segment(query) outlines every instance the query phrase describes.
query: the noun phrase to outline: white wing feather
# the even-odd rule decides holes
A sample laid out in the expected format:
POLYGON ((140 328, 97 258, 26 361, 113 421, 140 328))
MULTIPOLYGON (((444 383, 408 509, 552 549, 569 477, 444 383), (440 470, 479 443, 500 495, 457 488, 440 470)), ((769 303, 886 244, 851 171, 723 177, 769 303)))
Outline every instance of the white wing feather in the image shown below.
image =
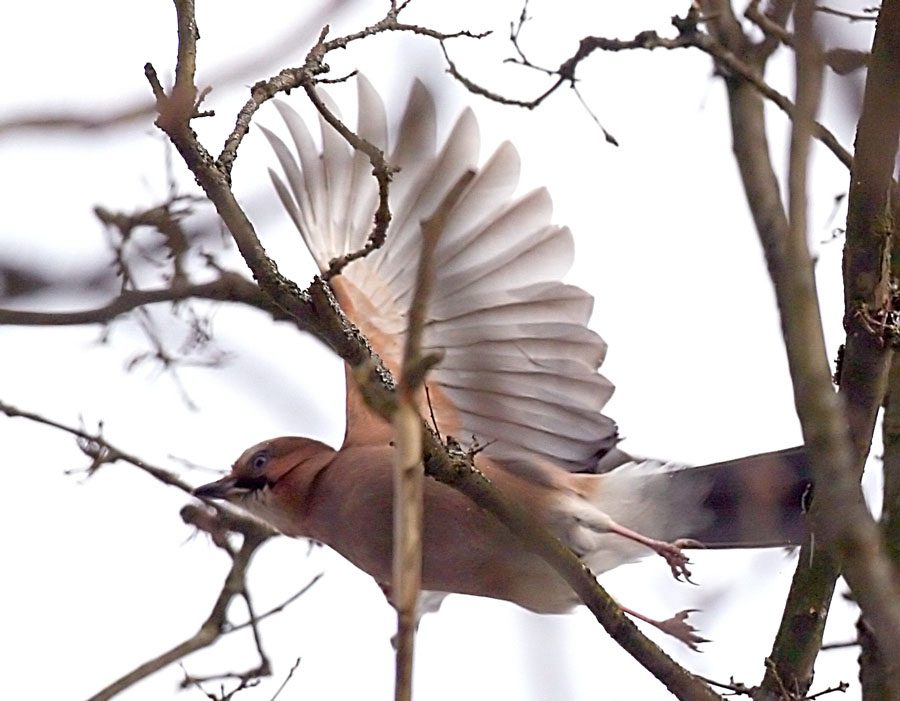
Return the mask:
MULTIPOLYGON (((483 445, 488 453, 501 457, 542 456, 570 469, 590 469, 617 441, 615 424, 601 412, 614 386, 597 372, 607 349, 602 339, 586 327, 594 301, 584 290, 560 282, 573 260, 573 241, 568 229, 551 224, 552 202, 543 188, 514 199, 520 160, 512 144, 505 143, 478 169, 479 132, 471 110, 463 112, 442 149, 436 153, 435 105, 425 86, 415 82, 392 150, 387 150, 387 124, 383 103, 369 82, 360 75, 358 133, 385 151, 389 164, 400 168, 391 185, 392 220, 384 247, 346 267, 342 274, 365 299, 369 318, 353 320, 365 331, 374 329, 389 338, 404 335, 418 261, 422 221, 430 216, 466 170, 478 172, 449 214, 435 254, 435 276, 423 341, 423 350, 444 352, 444 359, 428 378, 453 404, 454 417, 437 415, 437 422, 459 427, 458 441, 483 445)), ((301 117, 284 103, 276 104, 292 138, 296 155, 274 133, 264 130, 284 175, 270 171, 277 193, 322 271, 333 258, 362 248, 371 230, 378 192, 367 157, 354 151, 323 119, 321 155, 301 117)), ((390 345, 377 349, 389 364, 397 364, 390 345)))

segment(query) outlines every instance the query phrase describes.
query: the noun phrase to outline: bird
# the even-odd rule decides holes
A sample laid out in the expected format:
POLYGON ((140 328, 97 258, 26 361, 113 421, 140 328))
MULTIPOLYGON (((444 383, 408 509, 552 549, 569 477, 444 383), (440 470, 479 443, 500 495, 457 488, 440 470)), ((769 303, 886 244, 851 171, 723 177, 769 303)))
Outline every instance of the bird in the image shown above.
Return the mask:
MULTIPOLYGON (((809 466, 802 446, 699 467, 630 455, 619 448, 618 426, 602 412, 614 385, 598 372, 607 350, 603 339, 588 326, 594 300, 586 291, 561 281, 573 262, 574 240, 568 228, 552 223, 552 202, 545 187, 517 195, 520 161, 515 147, 507 141, 479 164, 479 129, 472 109, 464 110, 440 148, 436 138, 437 107, 425 84, 415 80, 391 145, 385 105, 368 79, 357 75, 357 134, 382 150, 395 172, 389 189, 392 217, 383 246, 348 264, 329 283, 344 313, 356 324, 392 373, 399 369, 422 239, 422 226, 467 172, 471 179, 446 213, 433 255, 432 293, 426 301, 421 351, 441 357, 426 379, 427 394, 418 405, 441 435, 450 436, 474 456, 474 464, 501 492, 520 503, 579 557, 595 575, 656 552, 677 578, 691 579, 686 549, 799 545, 806 533, 804 505, 810 490, 809 466)), ((230 501, 288 536, 308 538, 331 547, 389 591, 391 579, 394 450, 390 424, 367 407, 348 369, 346 380, 346 429, 339 449, 300 435, 267 439, 244 450, 225 477, 193 490, 198 498, 230 501)), ((474 595, 509 601, 537 613, 563 613, 581 603, 566 581, 495 518, 455 489, 431 479, 424 483, 422 588, 433 593, 474 595)), ((322 274, 338 258, 365 247, 379 199, 371 163, 320 116, 321 148, 300 115, 284 102, 274 102, 294 147, 261 126, 281 169, 269 171, 275 191, 322 274)), ((624 609, 694 647, 701 639, 685 621, 686 610, 662 622, 624 609)), ((339 115, 336 103, 322 92, 326 106, 339 115)))

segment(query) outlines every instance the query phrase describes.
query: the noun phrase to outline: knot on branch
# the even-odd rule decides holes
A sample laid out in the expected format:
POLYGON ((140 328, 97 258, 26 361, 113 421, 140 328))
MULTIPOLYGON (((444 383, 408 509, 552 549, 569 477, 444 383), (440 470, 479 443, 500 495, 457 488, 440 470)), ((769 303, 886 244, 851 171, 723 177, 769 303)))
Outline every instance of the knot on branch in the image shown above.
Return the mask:
POLYGON ((693 2, 683 18, 676 15, 672 16, 671 21, 672 25, 678 30, 680 36, 690 36, 698 33, 698 26, 701 19, 699 4, 693 2))
POLYGON ((848 333, 852 331, 854 326, 862 330, 869 335, 876 338, 882 347, 889 346, 896 350, 900 348, 900 296, 897 283, 893 281, 890 285, 890 295, 883 305, 876 307, 862 303, 858 305, 848 321, 847 327, 848 333))

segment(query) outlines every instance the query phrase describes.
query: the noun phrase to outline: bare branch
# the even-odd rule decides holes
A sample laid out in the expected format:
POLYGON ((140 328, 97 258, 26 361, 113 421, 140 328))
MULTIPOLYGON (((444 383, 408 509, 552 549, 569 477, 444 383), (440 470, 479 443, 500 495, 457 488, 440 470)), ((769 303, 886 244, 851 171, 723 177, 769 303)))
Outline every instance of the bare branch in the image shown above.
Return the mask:
MULTIPOLYGON (((877 413, 886 392, 896 330, 873 334, 865 319, 892 313, 897 280, 892 269, 892 243, 897 231, 894 216, 894 166, 900 134, 900 7, 893 3, 884 3, 879 15, 856 140, 856 150, 849 194, 844 270, 846 347, 841 378, 841 393, 846 399, 856 461, 852 470, 840 473, 830 470, 822 477, 829 480, 828 487, 850 495, 843 501, 847 516, 836 523, 825 518, 825 535, 834 540, 844 559, 844 575, 881 650, 886 652, 900 647, 900 610, 896 576, 886 555, 877 527, 867 511, 858 484, 864 456, 868 454, 877 413)), ((894 665, 890 681, 890 696, 900 695, 900 673, 894 665)))
POLYGON ((772 39, 771 43, 760 44, 757 48, 757 52, 763 51, 766 57, 772 53, 779 44, 783 44, 787 46, 794 46, 794 38, 792 33, 786 29, 785 24, 793 2, 780 2, 781 5, 786 6, 784 11, 776 17, 772 17, 772 6, 768 6, 765 12, 759 10, 760 0, 753 0, 746 9, 744 15, 761 29, 768 39, 772 39))
MULTIPOLYGON (((229 633, 238 631, 252 625, 254 625, 271 616, 281 612, 311 589, 324 575, 320 572, 313 577, 308 583, 285 600, 261 614, 255 616, 242 623, 228 626, 225 632, 229 633)), ((220 501, 217 506, 221 505, 220 501)))
MULTIPOLYGON (((895 351, 891 363, 888 391, 885 398, 882 430, 884 451, 883 461, 883 501, 880 526, 888 556, 896 577, 900 577, 900 356, 895 351)), ((864 698, 887 698, 891 654, 884 655, 876 644, 865 621, 858 622, 859 637, 864 643, 861 655, 861 678, 864 688, 864 698), (873 683, 878 685, 873 689, 873 683)), ((892 274, 896 280, 900 264, 900 257, 895 254, 892 258, 892 274)), ((859 640, 852 643, 859 644, 859 640)))
MULTIPOLYGON (((193 652, 211 645, 227 631, 227 611, 234 596, 247 596, 246 573, 253 556, 259 547, 275 533, 259 522, 245 519, 248 523, 241 530, 243 537, 240 549, 236 553, 228 546, 222 546, 232 559, 232 565, 226 576, 220 593, 209 615, 194 635, 141 665, 92 696, 88 701, 107 701, 139 681, 193 652)), ((225 542, 219 521, 210 521, 208 512, 197 507, 186 507, 181 511, 185 522, 201 528, 208 527, 216 542, 225 542)), ((247 679, 268 675, 270 671, 268 661, 257 637, 257 648, 261 661, 259 666, 240 676, 247 679)))
MULTIPOLYGON (((783 327, 803 327, 804 319, 790 321, 791 315, 804 313, 792 303, 790 280, 794 272, 789 264, 786 249, 789 236, 789 224, 781 197, 780 186, 772 163, 766 128, 763 96, 751 83, 738 79, 726 79, 734 154, 746 195, 746 199, 758 233, 775 291, 783 327)), ((815 548, 812 539, 807 539, 800 550, 799 561, 780 627, 767 662, 765 676, 759 694, 761 698, 782 698, 789 694, 803 695, 811 682, 813 669, 838 571, 836 561, 825 548, 815 548)), ((708 23, 709 30, 717 41, 734 51, 744 51, 748 41, 731 14, 731 4, 722 0, 711 0, 704 4, 704 13, 718 18, 708 23)), ((794 350, 802 351, 802 345, 794 350)))
MULTIPOLYGON (((232 566, 209 616, 195 635, 141 665, 91 697, 91 701, 101 701, 112 697, 153 673, 195 651, 211 645, 221 636, 249 626, 253 626, 255 642, 261 661, 257 667, 241 676, 247 679, 269 674, 269 663, 263 649, 257 626, 260 620, 281 610, 308 590, 322 575, 316 577, 299 591, 281 604, 259 616, 255 614, 246 584, 246 572, 253 555, 260 545, 278 533, 260 521, 246 516, 230 506, 218 504, 214 507, 186 505, 181 513, 184 522, 208 533, 219 547, 226 551, 232 559, 232 566), (227 613, 229 605, 234 596, 241 596, 247 604, 249 618, 247 622, 235 625, 228 622, 227 613), (227 537, 227 532, 237 532, 243 536, 240 550, 234 551, 227 537)), ((104 464, 122 461, 130 463, 163 483, 191 494, 192 487, 171 472, 155 466, 114 446, 98 432, 92 432, 68 426, 31 412, 21 410, 0 401, 0 413, 13 418, 23 418, 64 431, 76 437, 82 450, 93 459, 88 475, 104 464)))
MULTIPOLYGON (((188 494, 192 494, 193 487, 171 472, 149 463, 137 456, 121 449, 108 441, 99 431, 93 432, 67 425, 47 418, 39 414, 17 408, 0 400, 0 413, 12 418, 22 418, 60 430, 73 436, 77 439, 82 450, 88 450, 94 455, 102 455, 102 462, 106 464, 121 461, 131 464, 164 484, 174 487, 188 494)), ((239 511, 225 504, 216 504, 220 524, 235 532, 256 531, 262 528, 270 535, 275 535, 277 532, 256 519, 249 518, 239 511)))
POLYGON ((273 304, 269 298, 254 284, 236 272, 224 272, 218 279, 205 283, 176 282, 170 287, 145 290, 126 290, 107 304, 91 309, 66 312, 41 312, 0 308, 0 325, 37 326, 64 326, 90 324, 106 324, 118 317, 146 305, 195 299, 242 303, 269 313, 276 319, 287 319, 284 312, 273 304))
MULTIPOLYGON (((893 229, 887 204, 900 125, 896 37, 900 31, 900 13, 885 6, 876 35, 853 166, 845 254, 845 325, 848 335, 840 376, 840 397, 846 401, 846 420, 836 410, 822 370, 824 353, 805 238, 795 213, 789 247, 768 239, 770 228, 760 227, 779 301, 801 422, 815 471, 816 493, 811 512, 817 548, 804 547, 763 686, 776 699, 785 687, 793 694, 808 687, 816 651, 812 643, 821 641, 821 627, 841 560, 847 580, 865 613, 870 611, 880 645, 889 650, 900 644, 900 614, 896 606, 895 580, 880 550, 878 534, 862 498, 858 480, 869 448, 877 410, 884 394, 890 349, 881 333, 867 321, 882 316, 891 309, 891 281, 887 267, 893 229), (809 328, 809 321, 794 318, 795 311, 815 319, 817 329, 809 328), (793 286, 799 271, 807 279, 803 286, 793 286), (805 366, 803 358, 809 347, 816 353, 805 366), (820 559, 832 547, 835 556, 820 559), (852 445, 846 445, 847 422, 852 445), (805 312, 799 300, 808 300, 805 312), (811 363, 820 365, 814 373, 811 363)), ((803 22, 797 21, 797 42, 813 40, 811 3, 806 2, 803 22)), ((798 90, 809 82, 798 52, 798 90)))
POLYGON ((292 666, 283 682, 276 692, 272 697, 271 701, 275 701, 287 685, 296 670, 299 666, 302 659, 298 657, 293 666, 292 666))
POLYGON ((96 446, 96 450, 102 450, 104 455, 102 462, 107 463, 115 462, 120 460, 132 464, 164 484, 175 487, 187 493, 191 492, 192 487, 172 473, 147 463, 138 457, 130 454, 119 449, 107 441, 99 432, 93 433, 57 422, 35 413, 19 409, 0 400, 0 413, 12 418, 23 418, 61 430, 72 435, 91 446, 96 446))
MULTIPOLYGON (((613 52, 641 49, 650 50, 661 48, 665 49, 696 48, 709 55, 726 78, 739 78, 748 82, 764 96, 793 119, 795 106, 789 99, 769 85, 756 67, 741 58, 711 35, 698 29, 699 16, 690 11, 685 18, 673 18, 673 23, 680 32, 675 38, 664 38, 654 31, 639 32, 633 39, 628 40, 591 36, 582 38, 574 55, 562 63, 554 73, 559 77, 546 91, 531 101, 514 100, 493 92, 464 76, 458 71, 445 50, 450 73, 471 92, 500 103, 533 109, 539 105, 564 83, 575 83, 577 66, 597 50, 613 52)), ((827 147, 847 168, 851 168, 852 158, 848 151, 840 144, 832 132, 816 121, 813 126, 813 135, 827 147)))
POLYGON ((533 109, 537 107, 546 99, 555 92, 559 86, 566 82, 566 78, 559 76, 549 88, 535 98, 527 101, 510 98, 492 91, 478 84, 461 73, 450 57, 445 44, 441 41, 441 46, 448 65, 448 71, 452 76, 472 93, 489 99, 500 104, 522 107, 528 109, 533 109))
POLYGON ((765 35, 759 43, 753 46, 752 50, 756 57, 758 64, 764 63, 780 45, 785 42, 785 34, 790 34, 785 30, 785 26, 794 6, 794 0, 772 0, 767 3, 765 10, 761 13, 758 9, 760 0, 752 0, 745 12, 745 16, 758 25, 765 35))
POLYGON ((462 194, 476 175, 470 169, 457 181, 432 215, 422 223, 422 242, 413 296, 408 311, 408 321, 397 405, 392 416, 394 448, 394 538, 391 600, 398 613, 395 701, 409 701, 412 697, 412 680, 414 641, 418 618, 418 601, 421 589, 422 552, 423 489, 424 473, 422 467, 424 426, 416 405, 416 394, 424 381, 427 370, 437 362, 437 356, 421 356, 421 340, 434 277, 434 254, 448 215, 457 204, 462 194))
MULTIPOLYGON (((771 16, 771 6, 764 12, 758 11, 759 0, 750 3, 744 15, 756 24, 766 35, 767 39, 754 47, 754 54, 767 56, 780 44, 790 47, 795 47, 794 35, 784 27, 784 22, 771 16), (770 47, 766 42, 769 38, 774 42, 770 47)), ((865 67, 869 58, 868 52, 837 47, 825 51, 823 55, 823 62, 838 75, 845 75, 865 67)), ((792 5, 788 1, 780 4, 792 5)))
POLYGON ((322 276, 326 281, 339 274, 348 263, 364 257, 383 245, 391 218, 389 202, 389 187, 392 175, 397 171, 385 161, 384 152, 349 129, 327 107, 318 95, 311 80, 304 78, 302 85, 312 103, 323 117, 354 149, 363 153, 369 158, 378 187, 379 202, 374 215, 374 226, 364 246, 359 250, 336 258, 330 261, 329 268, 322 276))
POLYGON ((488 36, 489 32, 475 33, 464 30, 452 33, 443 33, 424 27, 399 22, 397 17, 408 3, 403 3, 399 6, 393 3, 385 17, 362 30, 326 41, 330 26, 325 25, 321 31, 317 42, 308 53, 303 66, 283 69, 276 77, 256 83, 251 90, 251 97, 238 114, 235 127, 227 139, 224 148, 217 161, 226 177, 230 178, 231 171, 240 143, 248 131, 253 116, 262 104, 281 92, 288 92, 294 88, 325 81, 318 77, 327 71, 328 67, 324 64, 323 57, 332 51, 345 48, 353 42, 384 32, 392 31, 413 33, 443 42, 451 39, 464 37, 478 39, 488 36))
POLYGON ((864 9, 865 14, 859 14, 831 8, 823 5, 818 5, 815 9, 823 14, 827 14, 847 19, 852 22, 861 21, 876 21, 878 17, 877 13, 878 9, 877 6, 864 9))
MULTIPOLYGON (((232 62, 219 64, 203 74, 209 85, 213 85, 220 89, 225 85, 242 85, 272 64, 273 58, 289 55, 298 47, 298 38, 308 35, 310 27, 318 27, 329 17, 334 18, 342 9, 353 6, 346 0, 331 0, 307 5, 314 14, 305 16, 295 23, 273 28, 281 30, 277 37, 267 36, 264 46, 247 55, 236 57, 232 62)), ((126 106, 108 110, 104 104, 77 112, 70 109, 62 111, 43 111, 17 115, 0 121, 0 134, 22 130, 63 130, 96 131, 148 121, 156 115, 157 109, 153 100, 144 97, 131 101, 126 106)))

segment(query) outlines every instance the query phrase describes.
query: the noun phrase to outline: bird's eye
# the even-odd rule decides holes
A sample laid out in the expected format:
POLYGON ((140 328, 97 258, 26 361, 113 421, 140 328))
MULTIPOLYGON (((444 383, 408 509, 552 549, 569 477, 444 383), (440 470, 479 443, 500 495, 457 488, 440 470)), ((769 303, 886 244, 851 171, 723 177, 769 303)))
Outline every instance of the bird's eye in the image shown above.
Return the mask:
POLYGON ((260 471, 264 470, 268 463, 269 459, 269 455, 266 450, 262 450, 253 455, 250 460, 250 466, 255 471, 260 471))

